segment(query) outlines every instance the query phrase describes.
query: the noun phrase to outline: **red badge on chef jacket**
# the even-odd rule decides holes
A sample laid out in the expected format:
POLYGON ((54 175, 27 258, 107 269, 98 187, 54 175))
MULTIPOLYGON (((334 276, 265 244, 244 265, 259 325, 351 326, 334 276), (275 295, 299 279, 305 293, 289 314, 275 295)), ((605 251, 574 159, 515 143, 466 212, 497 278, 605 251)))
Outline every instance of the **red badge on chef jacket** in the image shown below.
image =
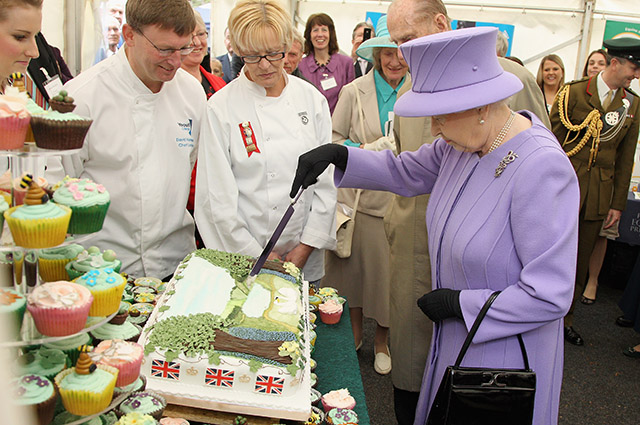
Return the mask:
POLYGON ((255 152, 260 153, 260 151, 257 145, 253 129, 250 122, 246 121, 238 125, 240 130, 247 153, 249 157, 255 152))

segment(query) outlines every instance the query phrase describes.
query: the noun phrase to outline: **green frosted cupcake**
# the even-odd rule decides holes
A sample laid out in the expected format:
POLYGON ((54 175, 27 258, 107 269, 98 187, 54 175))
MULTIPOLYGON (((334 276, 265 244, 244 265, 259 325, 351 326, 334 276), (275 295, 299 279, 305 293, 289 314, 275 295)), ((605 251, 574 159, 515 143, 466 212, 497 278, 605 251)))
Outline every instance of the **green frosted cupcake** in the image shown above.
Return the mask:
POLYGON ((94 270, 108 268, 112 269, 118 273, 121 267, 121 261, 116 258, 116 253, 112 250, 107 250, 102 253, 98 247, 93 246, 77 255, 76 259, 68 263, 65 267, 70 280, 76 279, 89 271, 94 270))
POLYGON ((101 230, 110 202, 110 195, 104 186, 87 179, 72 178, 67 176, 64 180, 58 183, 54 188, 53 201, 59 204, 68 206, 72 212, 72 216, 69 225, 68 233, 79 234, 93 233, 101 230))
POLYGON ((70 366, 70 362, 65 353, 60 350, 41 347, 37 350, 31 351, 18 358, 14 368, 18 375, 23 375, 32 374, 44 376, 52 381, 58 373, 70 366))
POLYGON ((18 336, 21 328, 23 316, 26 309, 26 297, 11 288, 0 288, 0 317, 5 323, 10 322, 13 328, 11 335, 18 336))
POLYGON ((68 275, 65 266, 70 262, 77 259, 78 255, 85 249, 81 245, 77 244, 72 244, 65 246, 39 250, 38 256, 39 274, 43 281, 48 282, 63 280, 68 280, 68 275))
POLYGON ((92 337, 93 335, 95 345, 102 341, 114 339, 120 339, 133 342, 136 342, 141 332, 142 328, 126 320, 122 325, 116 325, 109 323, 107 323, 91 331, 92 337))
POLYGON ((117 411, 118 414, 125 415, 132 413, 146 414, 152 416, 159 421, 166 406, 166 402, 162 396, 150 391, 142 391, 133 393, 128 397, 118 406, 117 411))
MULTIPOLYGON (((60 413, 56 415, 51 425, 63 425, 74 422, 82 418, 82 416, 76 415, 65 411, 60 413)), ((83 425, 103 425, 103 420, 99 417, 95 417, 87 422, 83 422, 83 425)))
POLYGON ((43 344, 43 347, 51 349, 57 349, 63 351, 67 356, 71 362, 71 366, 75 365, 80 353, 78 347, 85 345, 92 345, 92 340, 91 336, 87 333, 83 333, 72 337, 57 341, 43 344))
POLYGON ((11 399, 12 403, 16 405, 35 409, 39 425, 47 425, 52 421, 54 413, 57 396, 53 384, 50 380, 43 376, 33 374, 30 374, 19 377, 10 384, 11 391, 15 394, 11 399))
POLYGON ((72 281, 86 288, 92 293, 94 299, 89 311, 89 316, 107 316, 117 312, 119 308, 123 292, 126 282, 124 278, 114 270, 110 268, 105 268, 101 269, 91 270, 72 281))
POLYGON ((132 412, 121 417, 115 425, 155 425, 158 423, 154 417, 150 415, 138 413, 139 412, 132 412))

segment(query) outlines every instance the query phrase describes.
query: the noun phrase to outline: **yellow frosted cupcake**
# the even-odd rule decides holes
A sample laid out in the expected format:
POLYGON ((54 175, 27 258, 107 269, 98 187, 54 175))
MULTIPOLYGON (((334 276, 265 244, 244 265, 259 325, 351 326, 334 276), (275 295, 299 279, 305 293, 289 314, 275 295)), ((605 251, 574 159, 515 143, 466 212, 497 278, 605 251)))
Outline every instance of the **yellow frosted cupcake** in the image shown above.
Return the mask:
POLYGON ((47 194, 33 181, 31 176, 27 175, 23 180, 23 184, 29 188, 24 205, 13 207, 4 212, 4 217, 7 222, 16 245, 28 248, 47 248, 58 245, 64 242, 71 214, 71 210, 67 207, 50 202, 47 194))
POLYGON ((94 365, 87 353, 82 351, 75 367, 60 372, 55 378, 55 382, 59 390, 65 409, 72 414, 84 416, 97 413, 105 409, 110 405, 118 373, 118 369, 103 364, 94 365))
POLYGON ((89 312, 89 316, 107 316, 118 311, 126 282, 123 276, 119 274, 111 268, 102 268, 104 269, 90 270, 72 281, 86 287, 90 291, 94 298, 93 303, 89 312))

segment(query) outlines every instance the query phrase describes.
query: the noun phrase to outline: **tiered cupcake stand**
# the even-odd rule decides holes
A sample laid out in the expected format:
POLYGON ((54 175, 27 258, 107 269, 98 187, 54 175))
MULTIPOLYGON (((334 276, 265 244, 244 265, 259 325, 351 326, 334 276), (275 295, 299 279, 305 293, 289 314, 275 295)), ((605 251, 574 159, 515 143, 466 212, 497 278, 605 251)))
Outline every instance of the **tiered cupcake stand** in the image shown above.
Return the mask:
MULTIPOLYGON (((7 270, 10 266, 14 289, 26 296, 37 286, 42 282, 38 272, 38 250, 26 248, 14 245, 8 228, 6 225, 4 229, 0 229, 1 236, 0 254, 7 258, 7 254, 11 254, 12 259, 4 264, 7 270), (16 257, 22 260, 15 261, 16 257)), ((44 163, 48 157, 72 155, 80 150, 50 150, 39 148, 32 144, 26 144, 22 149, 6 151, 0 151, 0 158, 7 158, 9 167, 11 171, 12 183, 27 173, 32 174, 36 180, 44 168, 44 163)), ((100 320, 91 320, 85 328, 79 332, 68 336, 49 337, 43 336, 36 330, 33 320, 27 310, 24 317, 19 340, 15 341, 0 341, 0 349, 7 350, 36 346, 72 338, 91 331, 109 322, 118 313, 116 312, 100 320)), ((110 406, 104 410, 95 414, 83 417, 65 425, 78 425, 86 422, 117 407, 131 392, 125 392, 112 400, 110 406)), ((79 243, 89 238, 89 234, 67 239, 61 246, 74 243, 79 243)), ((12 205, 16 197, 12 195, 12 205)))

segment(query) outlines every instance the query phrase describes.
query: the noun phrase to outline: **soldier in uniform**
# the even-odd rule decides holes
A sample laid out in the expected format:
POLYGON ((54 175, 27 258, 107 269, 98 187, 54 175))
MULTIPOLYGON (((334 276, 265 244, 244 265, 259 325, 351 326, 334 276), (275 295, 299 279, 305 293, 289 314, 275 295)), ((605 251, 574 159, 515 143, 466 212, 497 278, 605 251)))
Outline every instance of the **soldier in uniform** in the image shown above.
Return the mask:
POLYGON ((569 157, 578 177, 580 188, 580 210, 578 256, 574 299, 570 310, 565 319, 564 337, 566 341, 575 345, 584 345, 584 340, 573 327, 573 311, 576 300, 583 292, 587 277, 590 256, 603 223, 606 229, 616 225, 626 204, 628 188, 632 171, 636 144, 638 140, 640 100, 629 88, 633 79, 640 78, 640 40, 629 38, 605 40, 604 45, 611 56, 611 62, 599 75, 567 83, 558 94, 550 113, 553 132, 569 157))

